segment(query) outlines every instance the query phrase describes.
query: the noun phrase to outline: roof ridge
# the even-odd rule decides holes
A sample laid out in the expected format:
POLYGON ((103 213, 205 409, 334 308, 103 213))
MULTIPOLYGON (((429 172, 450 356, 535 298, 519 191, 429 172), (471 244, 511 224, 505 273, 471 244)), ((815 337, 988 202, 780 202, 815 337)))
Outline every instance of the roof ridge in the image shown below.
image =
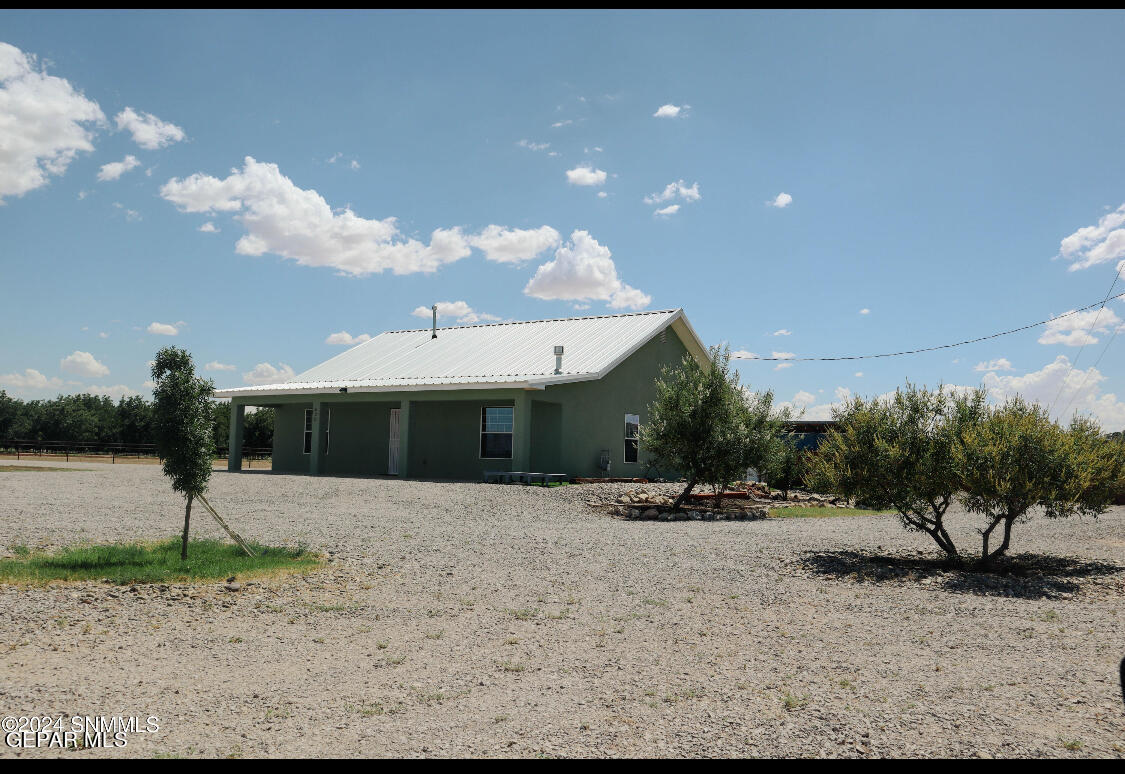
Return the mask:
MULTIPOLYGON (((464 325, 438 327, 437 330, 451 330, 502 326, 507 325, 523 325, 541 323, 613 318, 620 317, 675 313, 678 309, 649 310, 638 312, 611 314, 593 315, 578 317, 550 318, 535 320, 521 320, 490 323, 479 323, 464 325)), ((430 328, 388 330, 378 335, 404 333, 422 332, 434 330, 430 328)))

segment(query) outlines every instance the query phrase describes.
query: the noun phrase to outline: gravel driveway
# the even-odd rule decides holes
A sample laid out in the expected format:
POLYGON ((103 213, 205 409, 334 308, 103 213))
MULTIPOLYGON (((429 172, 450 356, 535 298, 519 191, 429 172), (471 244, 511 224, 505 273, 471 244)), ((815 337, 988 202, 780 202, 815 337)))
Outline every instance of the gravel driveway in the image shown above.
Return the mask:
MULTIPOLYGON (((1014 531, 1013 550, 1069 559, 1037 559, 1027 577, 994 578, 942 572, 927 537, 905 532, 893 516, 718 522, 627 522, 585 504, 630 487, 616 484, 553 488, 222 472, 213 476, 209 499, 244 537, 272 543, 304 544, 332 555, 326 570, 307 576, 267 579, 231 593, 218 584, 130 588, 95 584, 56 584, 47 588, 0 588, 0 715, 157 715, 159 732, 130 738, 126 749, 23 751, 25 756, 312 756, 1125 756, 1125 716, 1116 668, 1125 651, 1125 507, 1096 520, 1036 521, 1014 531)), ((169 538, 182 526, 182 507, 155 467, 85 464, 70 472, 0 472, 0 555, 12 545, 169 538)), ((971 516, 957 514, 955 536, 967 551, 978 546, 971 516)), ((193 534, 222 537, 220 529, 197 510, 193 534)))

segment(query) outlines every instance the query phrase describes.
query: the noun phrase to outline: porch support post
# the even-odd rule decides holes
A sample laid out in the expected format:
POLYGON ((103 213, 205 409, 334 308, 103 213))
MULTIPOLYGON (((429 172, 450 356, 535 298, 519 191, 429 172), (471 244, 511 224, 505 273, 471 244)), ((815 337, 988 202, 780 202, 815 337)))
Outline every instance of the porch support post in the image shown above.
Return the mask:
POLYGON ((244 430, 245 405, 232 400, 230 414, 229 432, 228 471, 240 471, 242 466, 242 450, 244 430))
POLYGON ((312 439, 309 460, 309 475, 319 475, 321 471, 321 461, 323 441, 322 425, 322 414, 323 410, 321 401, 314 399, 313 403, 312 418, 312 439))
POLYGON ((512 470, 518 472, 530 472, 531 434, 531 402, 530 391, 521 391, 516 394, 514 405, 514 413, 512 470))
POLYGON ((409 441, 412 400, 401 400, 399 416, 399 444, 398 477, 407 478, 409 474, 409 441))

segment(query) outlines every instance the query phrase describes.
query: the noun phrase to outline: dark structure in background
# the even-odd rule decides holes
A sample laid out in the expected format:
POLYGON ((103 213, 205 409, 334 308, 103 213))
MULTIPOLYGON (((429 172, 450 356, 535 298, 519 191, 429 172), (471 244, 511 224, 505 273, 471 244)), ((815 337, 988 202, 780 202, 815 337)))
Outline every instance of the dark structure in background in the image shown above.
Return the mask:
POLYGON ((786 424, 786 429, 797 436, 797 444, 799 449, 815 451, 826 435, 836 424, 833 420, 798 420, 786 424))

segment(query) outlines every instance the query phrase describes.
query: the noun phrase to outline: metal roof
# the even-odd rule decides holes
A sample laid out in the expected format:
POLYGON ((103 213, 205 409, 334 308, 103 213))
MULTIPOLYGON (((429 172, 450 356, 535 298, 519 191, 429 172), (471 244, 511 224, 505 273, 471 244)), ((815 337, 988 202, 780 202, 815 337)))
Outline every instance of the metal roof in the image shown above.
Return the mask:
POLYGON ((336 392, 346 387, 349 392, 514 387, 537 389, 553 384, 600 378, 669 325, 695 357, 706 357, 705 349, 680 309, 650 312, 437 328, 437 338, 432 338, 432 328, 385 332, 282 383, 217 390, 216 396, 233 397, 281 394, 336 392), (554 345, 563 345, 562 374, 555 374, 554 345))

